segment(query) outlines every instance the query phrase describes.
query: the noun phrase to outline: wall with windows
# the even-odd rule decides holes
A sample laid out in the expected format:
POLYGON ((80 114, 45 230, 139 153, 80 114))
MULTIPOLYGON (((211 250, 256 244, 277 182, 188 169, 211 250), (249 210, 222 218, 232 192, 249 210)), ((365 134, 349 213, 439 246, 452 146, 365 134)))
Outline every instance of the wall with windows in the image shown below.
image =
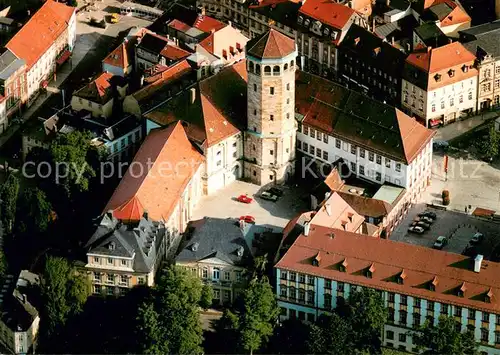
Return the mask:
POLYGON ((107 142, 105 145, 108 150, 109 154, 108 159, 112 161, 122 161, 124 157, 131 158, 135 153, 135 149, 131 149, 135 147, 138 148, 142 139, 142 128, 139 124, 135 129, 131 131, 127 134, 112 141, 107 142))
MULTIPOLYGON (((500 354, 500 314, 493 314, 473 309, 464 308, 460 306, 383 290, 377 290, 381 295, 388 310, 388 320, 382 336, 383 345, 404 351, 416 352, 411 337, 407 335, 409 330, 424 324, 427 319, 436 325, 440 315, 454 316, 457 321, 457 327, 462 331, 469 329, 473 331, 475 338, 480 344, 479 352, 485 352, 489 354, 500 354)), ((281 319, 298 318, 303 320, 312 321, 322 313, 326 313, 337 307, 339 303, 348 298, 350 293, 359 290, 361 286, 299 273, 288 270, 276 269, 277 277, 277 293, 278 303, 281 309, 281 319)))
POLYGON ((73 110, 78 111, 85 110, 91 112, 93 117, 102 117, 107 118, 111 116, 112 112, 113 104, 114 100, 112 98, 104 104, 99 103, 88 100, 84 98, 73 95, 71 102, 71 106, 73 110))

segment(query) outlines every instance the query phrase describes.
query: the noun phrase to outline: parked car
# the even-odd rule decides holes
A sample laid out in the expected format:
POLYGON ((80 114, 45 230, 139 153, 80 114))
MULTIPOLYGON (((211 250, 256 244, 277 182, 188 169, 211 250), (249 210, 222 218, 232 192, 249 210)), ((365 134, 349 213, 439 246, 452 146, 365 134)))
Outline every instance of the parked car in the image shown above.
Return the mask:
POLYGON ((270 193, 279 197, 282 197, 283 193, 284 192, 280 189, 275 187, 273 187, 267 190, 270 193))
POLYGON ((441 250, 444 246, 448 244, 448 240, 447 238, 443 236, 439 236, 436 240, 433 245, 433 248, 441 250))
POLYGON ((472 245, 479 244, 483 241, 484 237, 485 236, 481 233, 475 233, 469 242, 472 245))
POLYGON ((433 143, 433 148, 436 149, 441 149, 445 150, 449 147, 449 143, 447 141, 443 140, 435 140, 433 143))
POLYGON ((424 211, 426 212, 419 213, 418 216, 421 217, 427 217, 432 219, 435 220, 437 219, 437 215, 433 212, 429 211, 424 211))
POLYGON ((419 234, 423 234, 425 230, 420 226, 411 226, 408 228, 408 232, 419 234))
POLYGON ((237 200, 242 203, 250 204, 250 203, 254 200, 246 195, 241 195, 239 196, 238 196, 237 200))
POLYGON ((429 217, 423 216, 424 217, 420 217, 419 220, 419 221, 424 222, 430 224, 431 224, 435 221, 433 219, 429 217))
POLYGON ((410 225, 413 226, 417 226, 423 228, 425 230, 429 230, 430 228, 430 224, 420 221, 416 222, 414 222, 410 225))
POLYGON ((277 201, 279 197, 267 191, 265 191, 260 194, 260 196, 261 198, 267 200, 275 202, 277 201))
POLYGON ((247 223, 255 223, 255 219, 254 217, 249 215, 244 215, 246 216, 240 216, 239 220, 242 221, 243 221, 247 223))
POLYGON ((100 19, 93 17, 92 17, 89 22, 90 25, 93 26, 105 29, 107 28, 107 24, 105 20, 104 19, 100 19))

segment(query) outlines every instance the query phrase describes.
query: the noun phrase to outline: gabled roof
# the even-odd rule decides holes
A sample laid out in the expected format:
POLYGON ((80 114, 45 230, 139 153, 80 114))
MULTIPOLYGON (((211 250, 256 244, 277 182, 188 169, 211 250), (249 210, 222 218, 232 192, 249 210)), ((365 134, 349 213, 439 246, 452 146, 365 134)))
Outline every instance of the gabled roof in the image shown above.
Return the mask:
POLYGON ((196 262, 212 258, 217 258, 231 265, 238 266, 250 266, 252 258, 250 249, 244 237, 248 231, 248 226, 241 228, 238 220, 230 218, 228 219, 208 218, 208 217, 198 221, 194 221, 193 225, 195 225, 193 233, 188 242, 176 258, 176 263, 187 263, 196 262))
POLYGON ((192 27, 196 28, 204 32, 208 33, 212 31, 217 31, 227 26, 227 25, 211 17, 203 15, 198 15, 198 16, 195 21, 192 25, 192 27))
POLYGON ((357 212, 336 192, 332 192, 330 195, 317 210, 310 222, 312 224, 332 228, 336 228, 353 232, 357 231, 364 221, 364 216, 362 216, 357 212))
POLYGON ((393 208, 390 204, 384 201, 372 198, 360 196, 358 195, 345 192, 338 192, 341 198, 359 214, 366 217, 381 218, 387 216, 393 208))
POLYGON ((204 146, 209 147, 228 137, 238 133, 244 126, 246 114, 246 96, 247 81, 245 61, 241 61, 231 66, 223 69, 217 74, 195 84, 145 116, 147 118, 162 126, 166 126, 175 121, 184 121, 189 138, 204 146))
POLYGON ((320 77, 304 72, 298 71, 296 78, 296 112, 304 117, 302 122, 317 129, 346 139, 359 146, 408 164, 412 161, 431 139, 434 133, 398 109, 375 100, 320 77))
POLYGON ((296 49, 294 40, 271 28, 268 32, 249 41, 246 46, 246 53, 251 56, 260 59, 275 59, 284 57, 294 52, 296 49))
POLYGON ((5 46, 14 53, 19 58, 25 61, 28 69, 32 67, 68 27, 69 22, 77 8, 67 6, 62 3, 56 2, 52 0, 47 0, 42 6, 14 36, 5 46))
POLYGON ((104 211, 105 212, 112 210, 115 216, 123 216, 126 210, 125 216, 131 220, 139 221, 142 216, 141 211, 147 211, 150 218, 155 221, 167 221, 178 202, 185 188, 204 160, 203 156, 193 147, 186 135, 185 131, 180 122, 178 122, 166 128, 154 130, 147 136, 136 155, 133 162, 113 194, 104 211))
POLYGON ((307 16, 322 23, 333 27, 339 30, 342 30, 356 13, 353 9, 345 5, 329 0, 307 0, 300 8, 299 13, 307 16))
POLYGON ((104 72, 94 80, 85 86, 74 93, 74 96, 80 97, 96 103, 104 104, 108 102, 112 97, 112 86, 110 81, 113 76, 112 73, 104 72))
POLYGON ((127 47, 127 43, 122 43, 109 54, 103 61, 103 63, 120 68, 125 69, 131 65, 131 58, 129 58, 129 51, 127 47))
POLYGON ((496 313, 500 313, 500 290, 498 286, 500 279, 500 264, 483 260, 480 272, 473 272, 474 260, 462 255, 411 244, 376 238, 335 229, 311 225, 308 237, 300 236, 277 264, 276 268, 298 272, 343 282, 427 299, 439 302, 496 313), (463 297, 458 296, 454 291, 466 282, 467 288, 463 297), (319 266, 313 266, 312 259, 321 251, 322 258, 319 266), (376 268, 369 279, 363 271, 372 265, 376 268), (347 259, 347 267, 345 272, 341 271, 338 266, 347 259), (398 278, 403 272, 406 276, 402 283, 398 283, 398 278), (427 286, 436 280, 434 292, 427 286), (491 289, 489 302, 485 297, 491 289))
POLYGON ((14 73, 18 70, 25 65, 25 61, 16 57, 16 55, 8 49, 4 49, 6 50, 0 55, 0 79, 7 80, 14 73))
POLYGON ((191 53, 176 46, 171 44, 169 44, 163 48, 160 53, 160 55, 166 58, 171 61, 177 61, 184 58, 188 57, 191 53))
POLYGON ((140 40, 138 47, 146 50, 152 53, 159 54, 166 47, 168 43, 168 39, 164 37, 151 32, 148 30, 140 40))

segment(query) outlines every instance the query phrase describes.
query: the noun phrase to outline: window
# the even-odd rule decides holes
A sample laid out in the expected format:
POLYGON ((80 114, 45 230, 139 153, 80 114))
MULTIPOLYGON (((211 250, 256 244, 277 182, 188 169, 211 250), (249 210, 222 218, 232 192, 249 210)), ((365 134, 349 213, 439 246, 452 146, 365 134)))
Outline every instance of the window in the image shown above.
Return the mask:
POLYGON ((226 281, 230 281, 230 273, 229 271, 225 271, 224 274, 224 280, 226 281))
POLYGON ((315 138, 315 135, 316 131, 315 130, 311 128, 310 131, 310 137, 315 138))
POLYGON ((328 135, 327 134, 323 134, 323 141, 324 143, 328 143, 328 135))
POLYGON ((299 283, 305 283, 305 275, 303 274, 299 274, 299 283))
POLYGON ((484 342, 488 342, 488 330, 484 328, 481 328, 481 341, 484 342))
POLYGON ((381 173, 377 172, 376 173, 376 179, 377 181, 381 181, 381 173))
POLYGON ((306 153, 308 150, 308 145, 305 141, 303 144, 303 149, 306 153))
POLYGON ((388 322, 394 322, 394 309, 392 308, 388 308, 388 322))
POLYGON ((454 315, 458 317, 461 317, 462 313, 462 308, 459 306, 455 306, 454 309, 454 315))
POLYGON ((327 151, 323 151, 323 158, 324 160, 328 160, 328 152, 327 151))
POLYGON ((298 296, 298 301, 301 302, 305 302, 305 290, 301 289, 299 289, 298 296))
POLYGON ((400 333, 399 336, 399 341, 402 342, 406 342, 406 334, 404 333, 400 333))
POLYGON ((94 273, 94 281, 99 282, 101 281, 101 277, 100 273, 96 273, 98 272, 94 273))
POLYGON ((443 101, 441 101, 441 106, 440 104, 442 110, 443 109, 445 108, 445 102, 443 101))
POLYGON ((447 315, 448 313, 448 308, 449 308, 447 304, 441 304, 441 314, 447 315))
POLYGON ((389 329, 386 333, 386 338, 389 340, 394 340, 394 333, 393 331, 389 331, 389 329))
POLYGON ((290 274, 290 281, 291 281, 295 282, 296 280, 296 273, 292 272, 290 274))
POLYGON ((472 91, 469 91, 468 94, 468 100, 472 100, 473 96, 473 95, 472 91))
POLYGON ((332 285, 332 284, 331 280, 325 280, 325 285, 323 286, 327 289, 331 289, 332 285))
POLYGON ((286 298, 287 296, 287 290, 286 286, 281 286, 280 289, 280 295, 282 298, 286 298))
POLYGON ((274 152, 275 151, 271 150, 269 151, 271 156, 274 156, 274 152))
POLYGON ((337 285, 337 291, 340 292, 344 292, 344 283, 342 282, 338 282, 337 285))
POLYGON ((396 163, 396 170, 397 172, 401 172, 401 164, 400 163, 396 163))
POLYGON ((476 317, 476 311, 473 309, 469 309, 468 314, 468 318, 471 319, 475 319, 476 317))
POLYGON ((241 271, 236 271, 235 274, 236 278, 236 282, 241 282, 242 278, 242 274, 241 271))
POLYGON ((318 131, 316 136, 317 140, 321 141, 322 139, 322 133, 318 131))
POLYGON ((485 322, 489 322, 489 313, 487 312, 482 312, 482 321, 485 322))
POLYGON ((421 319, 421 315, 418 313, 414 313, 413 316, 413 326, 415 327, 420 325, 421 319))
POLYGON ((407 301, 408 297, 405 295, 401 295, 400 298, 400 304, 403 305, 407 305, 407 301))
POLYGON ((374 160, 374 153, 373 152, 369 152, 369 161, 373 162, 374 160))
POLYGON ((407 322, 407 312, 403 310, 400 310, 399 316, 400 315, 399 319, 399 323, 405 325, 407 322))
POLYGON ((391 292, 389 292, 388 295, 388 301, 392 303, 394 303, 395 298, 395 294, 391 292))
POLYGON ((99 262, 100 262, 98 257, 94 257, 94 262, 95 264, 99 264, 99 262))
POLYGON ((121 275, 120 278, 120 283, 123 285, 127 285, 128 283, 128 277, 125 275, 121 275))
POLYGON ((122 259, 121 261, 121 265, 123 266, 127 266, 127 260, 122 259))
POLYGON ((430 311, 434 311, 434 302, 432 301, 428 301, 427 304, 427 310, 430 311))
POLYGON ((462 93, 459 97, 459 103, 463 103, 463 96, 462 93))
POLYGON ((495 344, 500 344, 500 332, 498 331, 496 331, 495 334, 495 344))
POLYGON ((289 288, 289 298, 295 301, 297 296, 296 295, 296 288, 292 286, 292 287, 289 288))
POLYGON ((359 153, 360 153, 360 157, 363 158, 365 158, 365 150, 360 148, 359 153))
POLYGON ((351 149, 349 150, 351 150, 351 154, 356 155, 356 147, 355 145, 351 145, 351 149))
POLYGON ((274 87, 270 87, 270 95, 274 95, 274 87))
POLYGON ((290 89, 290 83, 287 83, 286 88, 289 92, 290 89))
POLYGON ((336 148, 340 149, 341 147, 341 142, 338 138, 337 140, 336 138, 335 143, 336 148))
POLYGON ((308 135, 308 126, 303 126, 303 133, 306 135, 308 135))
POLYGON ((310 285, 314 285, 315 283, 315 278, 313 276, 309 276, 307 277, 308 281, 309 286, 310 285))
POLYGON ((111 258, 107 258, 107 264, 109 265, 113 265, 113 259, 111 258))
POLYGON ((315 147, 311 145, 310 147, 310 151, 309 149, 311 155, 314 155, 315 153, 315 147))
POLYGON ((281 271, 280 276, 281 279, 283 280, 287 280, 287 272, 285 271, 281 271))
POLYGON ((452 98, 454 97, 450 98, 450 105, 451 107, 454 106, 454 98, 452 98))
POLYGON ((380 155, 377 155, 376 158, 376 163, 380 165, 381 165, 382 159, 380 155))
POLYGON ((316 156, 320 158, 322 157, 322 150, 318 148, 316 148, 316 156))
POLYGON ((115 278, 114 275, 110 274, 108 274, 107 277, 107 282, 110 283, 114 283, 115 278))
POLYGON ((204 278, 208 278, 208 270, 207 268, 203 268, 202 273, 202 277, 204 278))
POLYGON ((431 111, 434 112, 436 111, 436 107, 435 103, 432 103, 431 107, 431 111))
POLYGON ((360 175, 364 175, 365 174, 364 167, 365 166, 361 165, 359 167, 359 173, 360 175))
POLYGON ((315 295, 314 291, 310 290, 307 293, 307 303, 310 304, 314 304, 315 295))
POLYGON ((332 296, 329 294, 324 294, 324 308, 327 309, 331 309, 332 307, 332 296))
POLYGON ((386 168, 391 168, 391 160, 387 158, 385 158, 385 164, 386 168))

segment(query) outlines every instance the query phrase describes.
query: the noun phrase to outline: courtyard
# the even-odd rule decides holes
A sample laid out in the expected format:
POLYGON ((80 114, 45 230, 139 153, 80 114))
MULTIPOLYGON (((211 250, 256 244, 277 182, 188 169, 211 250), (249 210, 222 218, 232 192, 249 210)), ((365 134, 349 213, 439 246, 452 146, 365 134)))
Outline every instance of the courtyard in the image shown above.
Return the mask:
POLYGON ((283 196, 276 202, 264 200, 258 196, 260 192, 265 190, 260 186, 241 181, 235 181, 230 185, 218 191, 212 195, 203 197, 197 207, 191 219, 196 220, 206 217, 221 218, 238 218, 244 215, 249 215, 254 217, 257 225, 262 225, 278 232, 294 217, 298 214, 309 210, 309 195, 299 188, 290 186, 280 186, 279 189, 283 191, 283 196), (247 195, 254 200, 249 204, 239 202, 235 199, 241 195, 247 195))
POLYGON ((446 251, 461 254, 463 253, 473 235, 478 232, 484 234, 484 240, 469 254, 482 254, 486 259, 498 261, 500 254, 500 226, 496 223, 480 219, 462 212, 441 210, 426 207, 428 206, 422 203, 415 206, 409 211, 407 215, 393 232, 390 237, 391 240, 413 244, 432 248, 434 242, 438 236, 444 236, 448 238, 448 243, 442 250, 446 251), (407 232, 408 228, 419 213, 428 210, 434 212, 438 217, 431 226, 429 230, 420 235, 407 232))

